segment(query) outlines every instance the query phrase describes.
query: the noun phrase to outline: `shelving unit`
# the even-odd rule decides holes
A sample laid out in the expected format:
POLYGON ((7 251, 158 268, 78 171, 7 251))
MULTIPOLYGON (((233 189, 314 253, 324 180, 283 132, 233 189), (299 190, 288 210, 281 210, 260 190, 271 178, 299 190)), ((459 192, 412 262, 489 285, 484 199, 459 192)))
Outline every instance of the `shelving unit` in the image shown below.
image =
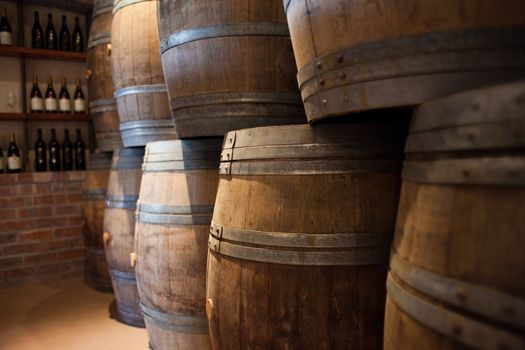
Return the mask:
MULTIPOLYGON (((14 46, 0 46, 0 57, 13 58, 18 58, 20 69, 19 73, 20 89, 17 103, 22 110, 21 112, 0 112, 0 132, 4 123, 5 127, 4 134, 7 128, 14 128, 24 140, 19 140, 19 146, 29 152, 32 147, 31 139, 36 127, 53 128, 61 128, 78 127, 83 124, 88 127, 82 127, 92 151, 94 147, 94 133, 90 114, 35 113, 31 113, 27 110, 30 87, 31 69, 37 65, 34 60, 45 60, 44 65, 53 64, 48 61, 80 63, 86 62, 86 53, 31 48, 31 43, 27 41, 27 31, 30 27, 28 10, 32 11, 37 6, 53 9, 49 12, 70 12, 69 17, 72 11, 75 15, 85 16, 84 44, 87 44, 93 0, 3 0, 4 3, 12 3, 11 10, 16 23, 12 23, 12 30, 17 33, 15 39, 14 46), (63 122, 68 123, 61 126, 56 122, 63 122)), ((44 16, 41 16, 41 24, 45 30, 44 16)), ((55 19, 55 29, 58 23, 55 19)))

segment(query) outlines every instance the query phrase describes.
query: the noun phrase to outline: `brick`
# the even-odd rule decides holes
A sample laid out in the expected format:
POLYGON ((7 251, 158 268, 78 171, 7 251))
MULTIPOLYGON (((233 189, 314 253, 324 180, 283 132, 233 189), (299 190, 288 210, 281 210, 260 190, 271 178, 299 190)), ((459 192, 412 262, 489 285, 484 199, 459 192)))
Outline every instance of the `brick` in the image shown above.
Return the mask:
POLYGON ((73 237, 81 237, 83 234, 83 230, 82 226, 77 225, 75 226, 71 226, 62 228, 58 228, 54 230, 54 234, 56 238, 73 237))
POLYGON ((78 193, 69 193, 67 196, 67 201, 71 203, 74 202, 81 202, 84 200, 83 195, 84 194, 78 193))
POLYGON ((5 185, 16 184, 17 182, 18 174, 0 174, 0 185, 5 185))
POLYGON ((53 183, 52 186, 52 191, 56 193, 57 192, 65 192, 66 190, 66 184, 61 182, 57 183, 53 183))
POLYGON ((32 197, 33 196, 25 196, 23 197, 14 197, 9 199, 8 201, 10 206, 14 207, 18 207, 31 206, 33 202, 32 197))
POLYGON ((36 241, 49 240, 53 239, 54 236, 52 228, 47 230, 42 230, 34 231, 19 233, 19 237, 21 241, 36 241))
POLYGON ((64 206, 57 206, 55 209, 55 214, 58 215, 76 215, 80 214, 80 207, 77 205, 66 205, 64 206))
POLYGON ((33 228, 34 222, 33 220, 25 220, 21 221, 13 221, 3 222, 0 226, 0 232, 12 232, 24 230, 33 228))
POLYGON ((51 186, 50 186, 47 184, 42 184, 38 183, 40 184, 34 184, 33 187, 33 193, 38 194, 47 194, 51 193, 51 186))
POLYGON ((82 171, 69 171, 71 172, 67 172, 67 179, 68 181, 72 181, 83 182, 83 181, 85 177, 85 173, 82 171))
POLYGON ((64 272, 70 270, 71 266, 70 263, 66 262, 60 262, 62 263, 57 263, 42 265, 36 267, 36 272, 39 273, 51 273, 64 272))
POLYGON ((50 263, 57 262, 58 260, 58 253, 54 252, 50 253, 43 253, 35 255, 25 256, 24 257, 24 263, 27 265, 33 265, 37 264, 50 263))
POLYGON ((7 198, 0 198, 0 207, 5 207, 9 205, 9 199, 7 198))
POLYGON ((74 216, 76 217, 69 217, 67 220, 67 224, 70 225, 83 225, 84 223, 83 219, 79 216, 74 216))
POLYGON ((77 241, 73 239, 68 239, 66 240, 55 241, 50 243, 49 244, 49 251, 56 251, 70 249, 75 248, 77 245, 77 241))
POLYGON ((17 218, 17 211, 14 209, 0 209, 0 221, 6 221, 13 220, 17 218))
POLYGON ((0 244, 3 245, 3 244, 16 242, 16 237, 17 237, 16 233, 6 233, 4 234, 0 234, 0 244))
POLYGON ((54 196, 54 203, 59 204, 67 203, 66 202, 66 195, 64 194, 59 194, 54 196))
POLYGON ((41 251, 45 251, 49 248, 49 244, 45 243, 25 243, 21 244, 6 246, 2 249, 2 256, 7 256, 18 255, 22 254, 35 253, 41 251))
POLYGON ((48 183, 52 181, 54 177, 52 172, 42 172, 40 173, 36 172, 38 173, 33 173, 33 181, 36 183, 48 183))
POLYGON ((48 206, 44 207, 23 208, 22 207, 19 211, 19 216, 20 218, 33 217, 41 217, 50 216, 52 213, 52 208, 48 206))
POLYGON ((56 172, 54 173, 53 182, 56 183, 61 183, 65 182, 67 177, 65 172, 56 172))
MULTIPOLYGON (((17 195, 18 194, 18 190, 17 186, 0 186, 0 196, 4 197, 7 196, 17 195)), ((1 174, 0 177, 2 176, 1 174)))
POLYGON ((54 227, 59 227, 63 226, 67 224, 65 219, 63 218, 39 218, 34 220, 35 224, 35 227, 43 228, 54 227))
POLYGON ((9 277, 10 275, 10 279, 14 279, 21 278, 33 275, 35 271, 36 270, 32 267, 22 267, 24 268, 19 268, 11 270, 10 269, 9 277))
POLYGON ((22 265, 23 261, 22 257, 9 257, 7 258, 0 258, 0 269, 6 269, 16 267, 18 267, 22 265))
POLYGON ((59 260, 70 260, 81 259, 85 257, 85 249, 74 249, 70 250, 64 251, 58 253, 59 260))
POLYGON ((83 190, 83 182, 70 182, 72 183, 68 183, 66 187, 68 192, 82 192, 83 190))
POLYGON ((18 174, 16 183, 33 183, 33 173, 20 173, 22 174, 18 174))
POLYGON ((55 203, 55 196, 53 195, 44 195, 40 196, 34 196, 33 201, 35 205, 50 205, 55 203))
POLYGON ((19 184, 21 185, 16 185, 16 193, 20 195, 23 194, 32 194, 33 192, 33 185, 31 184, 19 184))

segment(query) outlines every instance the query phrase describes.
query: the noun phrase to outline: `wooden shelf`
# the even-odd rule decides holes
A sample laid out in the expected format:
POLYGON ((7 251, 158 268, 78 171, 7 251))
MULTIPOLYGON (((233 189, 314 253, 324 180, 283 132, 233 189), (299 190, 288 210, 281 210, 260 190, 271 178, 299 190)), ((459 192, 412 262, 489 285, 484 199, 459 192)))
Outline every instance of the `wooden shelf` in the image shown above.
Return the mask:
POLYGON ((63 60, 67 61, 84 62, 86 61, 86 54, 82 53, 56 50, 36 49, 23 47, 11 46, 0 46, 0 56, 9 57, 15 57, 24 56, 27 58, 40 59, 63 60))
POLYGON ((0 120, 23 121, 87 121, 91 120, 91 116, 88 114, 72 114, 50 113, 0 113, 0 120))

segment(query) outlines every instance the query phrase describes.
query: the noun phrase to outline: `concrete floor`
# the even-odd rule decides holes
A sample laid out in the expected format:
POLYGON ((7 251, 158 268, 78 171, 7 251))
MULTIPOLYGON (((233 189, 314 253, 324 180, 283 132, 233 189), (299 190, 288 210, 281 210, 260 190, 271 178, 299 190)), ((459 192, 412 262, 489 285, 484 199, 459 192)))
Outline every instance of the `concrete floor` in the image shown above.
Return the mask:
POLYGON ((85 286, 80 278, 70 278, 5 289, 0 289, 0 349, 33 350, 133 350, 137 349, 144 350, 148 349, 148 340, 146 330, 127 326, 117 322, 109 317, 108 307, 115 297, 111 294, 98 292, 85 286))

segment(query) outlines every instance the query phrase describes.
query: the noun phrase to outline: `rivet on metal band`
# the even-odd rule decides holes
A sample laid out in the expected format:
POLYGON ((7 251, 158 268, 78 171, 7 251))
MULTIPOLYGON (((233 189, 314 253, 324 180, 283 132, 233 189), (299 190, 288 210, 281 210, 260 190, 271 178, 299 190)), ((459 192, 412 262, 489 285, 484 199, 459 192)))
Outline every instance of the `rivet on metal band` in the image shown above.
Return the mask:
POLYGON ((200 316, 199 315, 195 316, 185 314, 171 313, 167 313, 163 311, 152 308, 140 303, 140 309, 146 320, 151 321, 161 328, 167 330, 181 333, 204 334, 208 334, 208 321, 204 314, 200 316))
POLYGON ((137 206, 137 221, 146 223, 155 224, 178 225, 208 225, 210 224, 213 212, 213 205, 190 205, 186 206, 180 205, 171 205, 147 204, 139 203, 137 206))
POLYGON ((152 0, 121 0, 123 1, 118 1, 113 8, 112 14, 114 15, 121 9, 127 6, 143 2, 154 1, 152 0))
POLYGON ((402 176, 404 180, 421 183, 442 184, 465 184, 488 185, 515 186, 521 186, 525 185, 525 157, 509 157, 492 157, 478 158, 456 159, 449 159, 430 161, 408 160, 404 162, 402 176))
POLYGON ((240 22, 238 23, 229 23, 192 28, 173 33, 166 37, 161 39, 160 45, 161 53, 180 45, 199 40, 223 37, 242 36, 276 36, 289 37, 288 25, 285 23, 259 22, 240 22))
POLYGON ((136 94, 160 93, 165 93, 167 92, 165 84, 150 84, 146 85, 139 85, 131 86, 119 89, 115 91, 114 96, 116 98, 122 97, 127 95, 136 94))
POLYGON ((402 310, 411 317, 426 327, 452 338, 470 347, 478 349, 496 349, 519 350, 525 348, 525 338, 519 336, 488 324, 472 319, 450 310, 424 300, 408 291, 400 285, 390 273, 387 279, 387 285, 388 297, 402 310))
POLYGON ((387 233, 349 233, 327 234, 288 233, 280 232, 268 232, 225 227, 213 222, 210 229, 209 246, 210 250, 220 254, 237 258, 256 261, 292 265, 331 266, 367 265, 384 263, 388 262, 388 255, 391 239, 391 235, 387 233))
POLYGON ((513 326, 518 326, 525 329, 525 300, 494 289, 443 276, 421 268, 407 261, 397 254, 393 253, 390 260, 390 272, 404 283, 418 291, 438 300, 464 309, 474 314, 479 314, 494 320, 513 326))

